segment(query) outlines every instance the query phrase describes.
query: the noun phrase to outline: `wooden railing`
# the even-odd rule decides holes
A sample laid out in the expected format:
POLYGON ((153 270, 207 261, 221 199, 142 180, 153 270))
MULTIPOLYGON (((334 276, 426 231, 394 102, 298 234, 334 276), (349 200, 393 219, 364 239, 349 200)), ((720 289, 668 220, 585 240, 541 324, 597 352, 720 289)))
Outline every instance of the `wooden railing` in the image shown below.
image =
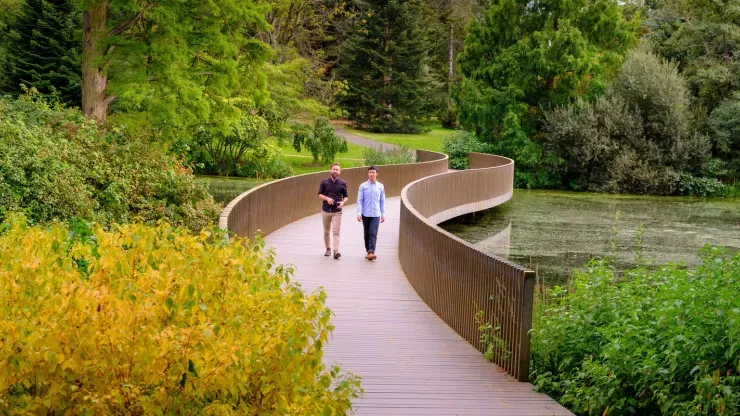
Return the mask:
MULTIPOLYGON (((219 226, 241 236, 252 237, 258 230, 264 236, 292 222, 317 213, 321 204, 317 197, 320 182, 328 176, 328 171, 294 176, 264 184, 254 188, 240 195, 229 203, 220 216, 219 226)), ((416 150, 418 163, 379 166, 378 179, 385 185, 386 197, 398 196, 406 185, 418 179, 447 171, 448 161, 447 155, 435 152, 416 150)), ((355 203, 359 184, 367 180, 367 167, 342 169, 341 176, 349 185, 349 204, 355 203)))
POLYGON ((418 180, 406 186, 402 191, 399 240, 399 259, 409 281, 426 304, 451 327, 469 342, 482 351, 486 348, 481 341, 481 333, 474 319, 477 311, 482 311, 484 322, 489 322, 500 329, 492 333, 500 340, 493 351, 493 361, 520 381, 527 381, 529 370, 529 331, 531 327, 534 277, 533 273, 518 265, 502 259, 439 228, 436 224, 460 215, 485 209, 504 203, 512 197, 514 164, 512 160, 498 156, 472 153, 470 157, 470 169, 436 175, 418 180))

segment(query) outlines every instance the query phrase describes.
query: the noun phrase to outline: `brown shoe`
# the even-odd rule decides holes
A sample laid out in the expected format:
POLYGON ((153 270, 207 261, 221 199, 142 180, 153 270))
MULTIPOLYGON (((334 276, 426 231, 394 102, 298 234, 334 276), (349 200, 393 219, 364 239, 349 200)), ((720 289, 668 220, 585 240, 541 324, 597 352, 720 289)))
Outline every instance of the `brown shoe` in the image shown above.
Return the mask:
POLYGON ((331 254, 331 249, 327 248, 325 253, 324 256, 330 256, 331 254))
POLYGON ((365 257, 367 260, 370 260, 370 253, 368 252, 365 257))
POLYGON ((342 256, 341 255, 339 251, 335 251, 334 254, 334 259, 338 259, 342 256))
POLYGON ((373 253, 369 253, 367 259, 368 257, 368 260, 372 261, 376 259, 377 258, 375 254, 373 253))

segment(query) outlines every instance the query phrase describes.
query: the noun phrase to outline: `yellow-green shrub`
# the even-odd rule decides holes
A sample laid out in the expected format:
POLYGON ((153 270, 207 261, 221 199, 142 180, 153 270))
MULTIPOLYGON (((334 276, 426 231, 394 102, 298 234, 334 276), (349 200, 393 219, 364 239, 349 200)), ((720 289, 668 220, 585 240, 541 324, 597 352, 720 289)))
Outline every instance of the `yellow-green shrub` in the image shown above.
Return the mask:
POLYGON ((134 224, 119 226, 109 233, 96 226, 70 230, 63 225, 29 227, 23 218, 14 217, 0 226, 0 414, 129 414, 286 414, 297 415, 344 414, 359 391, 359 380, 322 365, 322 345, 332 329, 323 291, 305 294, 290 280, 291 270, 274 264, 273 253, 265 251, 262 242, 227 241, 205 230, 197 236, 163 223, 156 227, 134 224))

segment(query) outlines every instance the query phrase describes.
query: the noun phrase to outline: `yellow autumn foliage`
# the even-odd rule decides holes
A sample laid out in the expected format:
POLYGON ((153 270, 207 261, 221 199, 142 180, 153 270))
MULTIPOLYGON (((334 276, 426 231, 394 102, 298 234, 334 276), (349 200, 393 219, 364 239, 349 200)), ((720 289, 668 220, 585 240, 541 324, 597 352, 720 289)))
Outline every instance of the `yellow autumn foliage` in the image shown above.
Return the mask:
POLYGON ((292 270, 274 264, 274 257, 261 241, 226 240, 206 230, 197 236, 163 223, 155 227, 138 224, 121 225, 109 232, 98 227, 28 226, 24 218, 12 217, 0 227, 0 414, 97 415, 208 415, 255 414, 306 415, 345 414, 351 406, 350 400, 360 392, 359 379, 322 365, 322 345, 332 329, 323 291, 306 294, 290 278, 292 270))

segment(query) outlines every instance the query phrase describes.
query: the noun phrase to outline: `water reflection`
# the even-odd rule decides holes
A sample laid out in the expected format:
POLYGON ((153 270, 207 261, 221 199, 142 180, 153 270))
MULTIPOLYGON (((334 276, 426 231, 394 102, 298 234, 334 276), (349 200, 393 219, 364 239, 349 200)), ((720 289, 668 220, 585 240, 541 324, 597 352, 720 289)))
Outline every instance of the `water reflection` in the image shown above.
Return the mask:
POLYGON ((676 197, 646 197, 543 191, 517 190, 512 200, 504 205, 470 216, 461 217, 441 224, 442 228, 501 256, 537 271, 540 277, 551 284, 565 282, 573 268, 585 265, 590 258, 607 254, 609 250, 610 231, 614 223, 617 211, 621 212, 618 239, 618 267, 625 268, 632 266, 637 227, 643 222, 645 230, 643 248, 644 256, 658 264, 673 262, 695 265, 698 259, 696 251, 706 243, 722 245, 731 249, 740 249, 740 201, 676 197))

